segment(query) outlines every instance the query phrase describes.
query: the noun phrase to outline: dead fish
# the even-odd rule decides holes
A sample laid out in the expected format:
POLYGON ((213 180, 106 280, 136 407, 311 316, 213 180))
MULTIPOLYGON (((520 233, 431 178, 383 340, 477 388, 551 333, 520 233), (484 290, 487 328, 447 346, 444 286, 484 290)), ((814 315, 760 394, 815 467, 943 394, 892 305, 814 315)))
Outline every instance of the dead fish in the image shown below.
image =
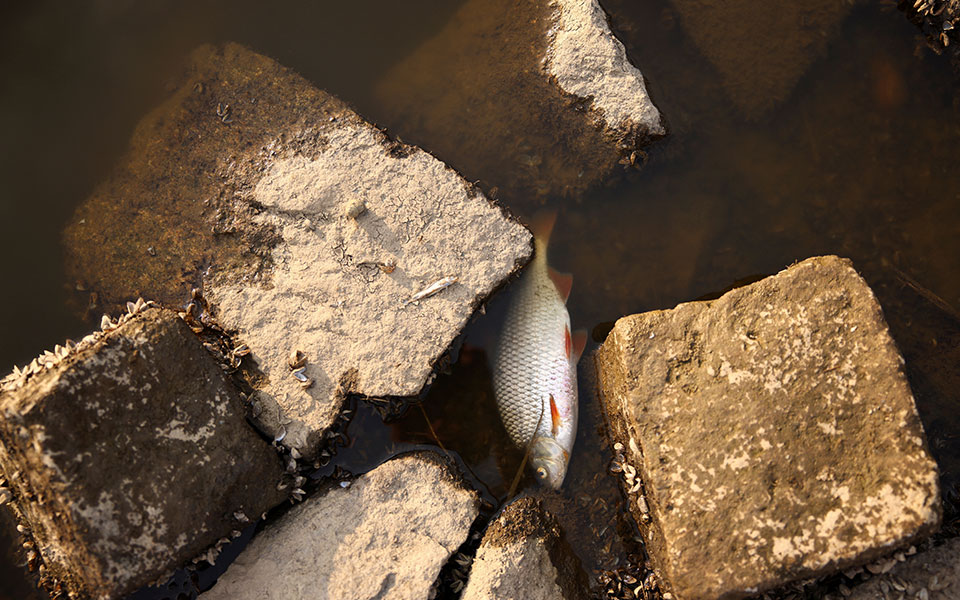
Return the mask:
POLYGON ((520 448, 529 448, 531 466, 539 482, 558 490, 562 483, 576 434, 578 412, 576 366, 586 341, 585 330, 571 334, 569 316, 565 305, 572 286, 572 276, 554 271, 547 263, 547 246, 557 213, 537 215, 531 227, 535 238, 535 257, 517 282, 496 352, 494 371, 494 387, 500 417, 513 443, 520 448))
POLYGON ((433 295, 448 287, 459 280, 457 276, 449 276, 436 281, 420 291, 416 293, 409 299, 403 303, 404 307, 414 302, 424 299, 433 295))

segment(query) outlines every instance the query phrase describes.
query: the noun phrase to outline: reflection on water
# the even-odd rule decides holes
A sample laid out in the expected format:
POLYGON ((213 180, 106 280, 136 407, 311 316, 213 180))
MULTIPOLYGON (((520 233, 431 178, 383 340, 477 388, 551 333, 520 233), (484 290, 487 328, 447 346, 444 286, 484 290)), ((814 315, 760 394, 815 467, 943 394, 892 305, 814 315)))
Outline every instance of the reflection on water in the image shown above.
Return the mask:
MULTIPOLYGON (((855 264, 893 265, 955 307, 960 306, 960 162, 955 159, 960 140, 956 84, 946 62, 917 46, 915 29, 885 3, 857 7, 782 103, 751 121, 722 93, 723 78, 690 40, 668 1, 606 0, 613 26, 648 79, 651 95, 671 126, 671 136, 653 147, 648 165, 614 187, 595 190, 580 200, 551 200, 561 213, 551 241, 551 263, 576 279, 568 307, 574 328, 590 328, 634 312, 667 307, 715 292, 744 277, 773 272, 810 255, 833 253, 852 258, 855 264)), ((175 3, 162 9, 140 4, 36 5, 13 11, 0 25, 0 63, 6 75, 0 83, 0 154, 5 186, 0 204, 0 244, 7 258, 6 285, 0 287, 0 370, 24 362, 41 350, 89 328, 66 311, 58 236, 64 221, 120 156, 134 123, 163 97, 165 79, 184 53, 200 42, 231 39, 274 57, 355 106, 372 121, 390 112, 373 90, 391 66, 439 30, 456 7, 424 1, 398 3, 335 4, 175 3)), ((397 451, 439 441, 459 457, 490 503, 502 501, 519 459, 500 428, 492 395, 488 362, 506 301, 502 293, 468 329, 459 359, 424 398, 395 423, 385 428, 370 410, 361 408, 338 459, 359 472, 397 451)), ((589 574, 615 567, 634 547, 630 524, 616 521, 619 498, 613 477, 605 475, 609 455, 601 440, 602 425, 587 382, 581 383, 581 424, 567 481, 560 493, 542 493, 547 507, 556 512, 589 574)), ((500 197, 523 218, 531 211, 525 199, 500 197)), ((415 139, 416 123, 389 122, 390 129, 415 139)), ((937 438, 944 456, 956 455, 957 438, 937 438)), ((511 173, 476 174, 491 185, 511 173)))

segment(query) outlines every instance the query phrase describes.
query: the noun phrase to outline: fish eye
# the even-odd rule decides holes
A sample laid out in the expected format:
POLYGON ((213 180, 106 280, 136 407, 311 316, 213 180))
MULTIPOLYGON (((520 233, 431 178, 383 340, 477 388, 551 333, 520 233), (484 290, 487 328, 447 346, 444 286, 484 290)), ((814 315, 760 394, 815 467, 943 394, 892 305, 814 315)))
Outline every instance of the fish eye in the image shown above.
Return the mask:
POLYGON ((538 478, 542 479, 546 479, 548 475, 547 470, 543 467, 538 467, 536 471, 536 474, 538 478))

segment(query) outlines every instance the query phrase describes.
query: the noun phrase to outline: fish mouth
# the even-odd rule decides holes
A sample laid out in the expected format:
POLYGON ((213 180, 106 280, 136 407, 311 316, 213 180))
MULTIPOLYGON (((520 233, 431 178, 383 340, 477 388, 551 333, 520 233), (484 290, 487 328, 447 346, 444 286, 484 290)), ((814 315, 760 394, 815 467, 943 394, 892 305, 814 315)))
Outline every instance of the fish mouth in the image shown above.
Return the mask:
POLYGON ((569 456, 565 449, 552 437, 536 436, 532 442, 530 464, 538 482, 556 489, 560 488, 565 477, 567 464, 569 456))

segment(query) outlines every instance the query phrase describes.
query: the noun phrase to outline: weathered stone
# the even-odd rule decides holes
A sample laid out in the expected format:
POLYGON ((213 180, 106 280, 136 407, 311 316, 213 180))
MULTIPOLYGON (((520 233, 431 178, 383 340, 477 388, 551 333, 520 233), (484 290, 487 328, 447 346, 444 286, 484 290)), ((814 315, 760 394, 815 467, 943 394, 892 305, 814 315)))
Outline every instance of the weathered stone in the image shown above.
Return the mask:
POLYGON ((122 317, 120 326, 108 324, 107 331, 90 335, 78 344, 43 356, 21 372, 4 379, 0 388, 0 461, 47 572, 74 590, 96 598, 118 597, 169 573, 242 525, 237 514, 254 518, 283 500, 283 493, 275 489, 284 469, 276 452, 245 423, 243 402, 218 365, 183 321, 172 312, 149 308, 122 317))
POLYGON ((848 261, 833 256, 808 259, 776 275, 732 291, 713 301, 682 304, 673 309, 630 316, 619 320, 597 355, 602 398, 615 439, 624 445, 628 461, 644 484, 630 499, 631 511, 640 524, 652 559, 680 600, 741 597, 794 580, 866 562, 933 531, 941 520, 937 476, 898 354, 873 294, 848 261))
POLYGON ((811 63, 824 53, 831 34, 836 32, 854 3, 828 0, 782 3, 766 3, 753 0, 672 0, 684 28, 705 57, 714 65, 721 76, 727 96, 749 117, 757 117, 786 99, 811 63))
POLYGON ((203 595, 205 600, 279 599, 309 597, 335 599, 368 598, 426 600, 444 564, 467 538, 472 523, 478 514, 478 496, 464 486, 433 453, 416 453, 393 459, 353 481, 346 489, 333 488, 324 495, 308 499, 258 534, 212 589, 203 595))
POLYGON ((306 457, 314 455, 325 431, 334 423, 345 395, 415 396, 476 306, 531 255, 530 234, 448 167, 420 149, 395 142, 333 98, 271 60, 231 43, 223 47, 198 49, 181 85, 169 100, 140 123, 124 162, 77 212, 66 233, 70 271, 109 301, 123 300, 140 293, 172 303, 187 302, 190 287, 201 283, 210 315, 252 349, 251 381, 258 390, 261 426, 306 457), (458 278, 451 286, 418 302, 408 303, 418 291, 450 276, 458 278), (305 371, 294 374, 287 360, 296 349, 305 353, 305 371))
POLYGON ((665 134, 658 110, 651 104, 642 75, 628 60, 622 44, 610 33, 605 15, 596 0, 542 0, 535 2, 472 0, 464 4, 440 33, 395 67, 378 88, 383 111, 399 131, 421 141, 471 178, 479 178, 515 201, 561 195, 576 196, 614 172, 621 162, 629 167, 640 162, 636 152, 649 141, 665 134))
POLYGON ((463 596, 463 600, 490 600, 520 598, 531 600, 561 599, 568 600, 588 597, 584 575, 577 560, 564 542, 557 520, 542 508, 539 501, 531 497, 523 497, 508 505, 488 528, 477 552, 463 596))
POLYGON ((960 596, 960 538, 954 538, 941 545, 908 557, 902 563, 892 558, 873 566, 875 570, 883 573, 853 588, 852 593, 846 596, 849 600, 872 600, 880 598, 925 598, 929 600, 954 600, 960 596))

